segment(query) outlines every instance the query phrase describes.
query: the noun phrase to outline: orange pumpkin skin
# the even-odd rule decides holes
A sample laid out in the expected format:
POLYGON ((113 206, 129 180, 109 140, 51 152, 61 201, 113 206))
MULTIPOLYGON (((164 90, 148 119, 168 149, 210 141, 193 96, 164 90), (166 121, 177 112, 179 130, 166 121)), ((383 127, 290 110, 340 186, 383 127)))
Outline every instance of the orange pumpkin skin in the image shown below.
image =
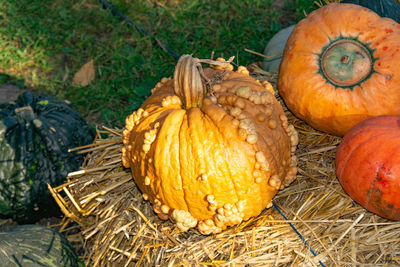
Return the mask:
POLYGON ((297 170, 297 160, 294 154, 298 140, 297 133, 292 125, 288 125, 287 119, 280 104, 266 88, 272 87, 269 83, 261 83, 249 76, 246 68, 240 66, 237 71, 231 71, 232 65, 228 64, 224 69, 204 69, 204 75, 209 81, 206 95, 184 87, 190 84, 195 87, 197 83, 184 72, 191 67, 177 67, 173 79, 163 78, 153 90, 151 95, 136 112, 127 117, 123 138, 124 143, 122 160, 125 167, 130 167, 135 181, 143 193, 143 197, 151 201, 155 212, 163 219, 172 219, 182 231, 196 226, 202 234, 218 233, 228 226, 232 226, 259 214, 271 201, 276 192, 295 179, 297 170))
POLYGON ((382 217, 394 220, 400 220, 400 199, 399 195, 400 189, 400 116, 383 115, 367 119, 359 123, 350 130, 344 137, 338 148, 336 158, 336 174, 341 184, 350 197, 368 210, 382 217))
POLYGON ((278 86, 279 92, 290 110, 298 117, 302 119, 316 129, 335 135, 342 136, 353 126, 360 121, 373 116, 382 115, 400 115, 400 70, 399 66, 400 58, 400 25, 393 20, 381 17, 368 9, 357 5, 332 3, 314 11, 296 25, 286 45, 279 71, 278 86))

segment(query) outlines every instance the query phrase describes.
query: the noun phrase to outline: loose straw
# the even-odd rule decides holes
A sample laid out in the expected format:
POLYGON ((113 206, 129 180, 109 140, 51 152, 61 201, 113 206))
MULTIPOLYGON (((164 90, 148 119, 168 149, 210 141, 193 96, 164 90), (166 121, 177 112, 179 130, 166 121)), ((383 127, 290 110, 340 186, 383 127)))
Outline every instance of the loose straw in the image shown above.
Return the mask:
MULTIPOLYGON (((295 232, 300 238, 303 242, 309 249, 312 254, 316 257, 317 255, 312 249, 311 247, 305 239, 291 222, 288 222, 288 223, 295 232)), ((272 202, 273 206, 282 216, 285 220, 288 220, 286 216, 285 216, 274 202, 272 202)), ((321 260, 318 260, 321 266, 325 267, 321 260)))

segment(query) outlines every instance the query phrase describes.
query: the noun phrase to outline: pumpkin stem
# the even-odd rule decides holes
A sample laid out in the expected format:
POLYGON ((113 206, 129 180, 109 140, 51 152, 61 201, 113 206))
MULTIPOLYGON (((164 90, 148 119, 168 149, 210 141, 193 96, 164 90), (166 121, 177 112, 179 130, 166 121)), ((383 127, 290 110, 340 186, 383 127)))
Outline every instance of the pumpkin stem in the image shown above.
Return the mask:
POLYGON ((181 56, 175 68, 174 77, 174 86, 175 94, 179 96, 182 102, 185 109, 189 109, 195 107, 201 108, 203 101, 204 96, 207 94, 207 85, 209 81, 205 75, 202 68, 201 63, 207 63, 213 65, 226 65, 231 63, 234 57, 231 57, 227 62, 221 62, 208 59, 202 59, 194 58, 190 55, 186 54, 181 56))

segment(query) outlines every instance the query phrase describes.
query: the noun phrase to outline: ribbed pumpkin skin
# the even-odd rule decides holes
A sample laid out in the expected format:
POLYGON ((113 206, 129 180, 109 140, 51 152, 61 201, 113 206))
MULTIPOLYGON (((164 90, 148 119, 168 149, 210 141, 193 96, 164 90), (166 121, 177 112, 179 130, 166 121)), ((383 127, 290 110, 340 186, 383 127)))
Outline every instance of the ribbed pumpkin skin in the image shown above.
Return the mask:
POLYGON ((27 92, 20 96, 15 103, 4 104, 0 106, 0 217, 13 219, 21 223, 33 223, 41 218, 62 214, 48 191, 47 185, 56 186, 65 182, 67 174, 79 168, 83 160, 83 155, 68 152, 68 149, 84 145, 92 142, 94 135, 86 121, 65 101, 44 95, 39 95, 27 92))
MULTIPOLYGON (((279 72, 278 89, 287 106, 293 113, 316 129, 342 137, 348 130, 358 122, 372 116, 383 115, 400 115, 400 25, 391 19, 383 18, 366 8, 351 4, 336 4, 332 3, 322 7, 313 12, 297 24, 287 42, 279 72), (324 51, 332 44, 339 40, 344 40, 357 45, 361 45, 361 49, 369 55, 357 57, 358 53, 350 54, 357 58, 357 62, 350 61, 353 67, 347 75, 355 79, 338 85, 327 79, 322 70, 321 58, 324 51), (370 65, 366 63, 371 53, 370 65)), ((349 63, 345 53, 333 65, 340 69, 331 75, 345 76, 341 68, 349 63)), ((352 50, 351 46, 348 50, 352 50)))
POLYGON ((152 94, 137 112, 127 117, 124 135, 123 162, 126 167, 130 167, 134 178, 145 198, 152 202, 155 211, 163 219, 171 218, 183 230, 196 226, 204 234, 216 233, 230 226, 257 215, 267 206, 271 204, 271 200, 279 188, 289 183, 295 178, 297 161, 294 154, 297 143, 297 134, 292 126, 288 126, 286 117, 278 101, 266 90, 262 84, 246 74, 225 70, 204 69, 204 73, 211 80, 220 80, 211 86, 212 94, 205 97, 201 107, 183 108, 180 99, 174 92, 174 80, 165 78, 157 85, 152 94), (247 87, 253 95, 257 92, 263 93, 270 103, 266 104, 255 104, 250 99, 238 96, 237 91, 247 87), (251 131, 256 137, 252 140, 251 131))
POLYGON ((37 266, 60 267, 79 267, 78 257, 71 245, 65 237, 53 229, 40 225, 27 225, 20 225, 4 232, 0 232, 0 262, 2 267, 21 266, 37 266))
POLYGON ((400 220, 400 120, 399 116, 382 115, 364 120, 351 129, 343 138, 338 148, 336 158, 336 168, 337 176, 341 184, 350 197, 368 210, 377 214, 382 217, 388 218, 394 220, 400 220))

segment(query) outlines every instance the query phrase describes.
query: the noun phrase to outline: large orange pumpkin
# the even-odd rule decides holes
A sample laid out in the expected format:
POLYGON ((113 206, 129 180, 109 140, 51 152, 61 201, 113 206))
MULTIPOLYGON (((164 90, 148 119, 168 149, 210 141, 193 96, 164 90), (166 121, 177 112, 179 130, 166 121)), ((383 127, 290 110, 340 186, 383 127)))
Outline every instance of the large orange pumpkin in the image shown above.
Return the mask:
POLYGON ((354 200, 370 211, 375 213, 383 217, 395 220, 400 220, 400 116, 383 115, 364 120, 351 129, 343 138, 338 148, 336 158, 336 168, 337 176, 344 189, 350 196, 354 200))
POLYGON ((123 138, 123 163, 125 167, 130 167, 135 181, 143 193, 144 199, 151 201, 155 212, 163 219, 172 219, 182 231, 196 226, 202 234, 218 233, 228 226, 232 226, 259 214, 263 209, 272 205, 271 201, 276 192, 295 179, 297 170, 297 160, 294 154, 298 140, 297 133, 293 126, 289 124, 280 104, 271 92, 272 86, 267 82, 260 82, 251 77, 245 67, 239 67, 236 72, 228 61, 211 62, 218 65, 213 69, 202 69, 199 60, 185 54, 180 59, 176 67, 173 79, 165 78, 153 89, 152 94, 137 111, 127 117, 123 138))
POLYGON ((310 14, 296 25, 286 45, 279 71, 278 89, 281 95, 289 109, 297 116, 315 128, 335 135, 342 136, 353 126, 358 122, 372 116, 390 114, 400 116, 400 25, 393 20, 381 17, 369 9, 357 5, 332 3, 318 9, 310 14))

